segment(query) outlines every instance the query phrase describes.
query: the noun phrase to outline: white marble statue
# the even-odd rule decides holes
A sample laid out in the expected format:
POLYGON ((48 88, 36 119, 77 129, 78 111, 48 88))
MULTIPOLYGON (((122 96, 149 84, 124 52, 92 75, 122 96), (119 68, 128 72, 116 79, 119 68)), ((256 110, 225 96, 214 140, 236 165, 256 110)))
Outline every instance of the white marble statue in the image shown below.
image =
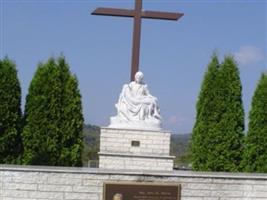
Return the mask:
POLYGON ((109 127, 116 128, 124 128, 145 129, 149 129, 156 130, 161 129, 161 118, 158 105, 157 98, 150 94, 146 84, 144 84, 143 79, 144 76, 142 72, 137 72, 135 75, 135 81, 130 82, 129 84, 125 84, 119 97, 118 103, 115 105, 117 109, 117 116, 111 118, 111 123, 109 127))

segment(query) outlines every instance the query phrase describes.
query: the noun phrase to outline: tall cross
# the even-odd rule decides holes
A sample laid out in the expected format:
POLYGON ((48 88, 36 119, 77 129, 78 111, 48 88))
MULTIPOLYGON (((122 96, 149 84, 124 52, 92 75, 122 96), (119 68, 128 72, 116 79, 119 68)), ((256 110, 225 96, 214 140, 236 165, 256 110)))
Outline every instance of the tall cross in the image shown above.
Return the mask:
POLYGON ((126 9, 106 8, 98 8, 91 13, 93 15, 103 15, 110 16, 129 17, 133 17, 134 19, 133 37, 132 48, 132 53, 131 74, 131 79, 133 82, 135 74, 139 69, 139 61, 140 49, 141 27, 141 19, 144 18, 154 19, 169 20, 177 20, 183 16, 183 13, 160 12, 156 11, 142 11, 142 0, 135 0, 135 9, 133 10, 126 9))

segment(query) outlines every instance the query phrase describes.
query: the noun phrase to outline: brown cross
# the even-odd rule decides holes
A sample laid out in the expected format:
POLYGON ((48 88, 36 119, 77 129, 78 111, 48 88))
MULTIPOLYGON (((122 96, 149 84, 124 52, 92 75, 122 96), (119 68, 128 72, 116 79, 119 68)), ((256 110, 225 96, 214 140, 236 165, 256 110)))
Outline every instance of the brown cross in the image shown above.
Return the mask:
POLYGON ((142 0, 135 0, 135 9, 133 10, 126 9, 106 8, 98 8, 91 13, 93 15, 103 15, 110 16, 129 17, 133 17, 134 19, 133 39, 132 54, 131 80, 133 81, 134 79, 135 74, 139 69, 139 62, 140 48, 141 26, 141 18, 157 19, 168 20, 177 20, 183 16, 183 13, 160 12, 156 11, 142 11, 142 0))

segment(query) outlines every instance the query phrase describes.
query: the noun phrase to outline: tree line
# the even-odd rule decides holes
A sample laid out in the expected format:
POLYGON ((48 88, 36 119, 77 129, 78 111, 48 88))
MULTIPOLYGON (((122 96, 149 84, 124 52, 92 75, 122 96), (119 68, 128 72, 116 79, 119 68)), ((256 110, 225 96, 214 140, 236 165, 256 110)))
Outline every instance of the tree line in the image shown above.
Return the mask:
POLYGON ((83 120, 81 98, 80 92, 78 88, 78 80, 70 71, 64 57, 62 56, 58 58, 50 58, 47 62, 39 64, 32 80, 30 84, 26 98, 25 109, 23 115, 21 109, 21 90, 15 63, 7 58, 0 60, 0 163, 11 164, 46 165, 61 166, 81 166, 82 162, 81 155, 83 147, 83 137, 82 133, 83 127, 83 120))
POLYGON ((241 171, 250 172, 267 172, 267 74, 263 72, 258 83, 253 97, 249 114, 248 134, 244 134, 244 120, 245 118, 242 99, 242 87, 237 64, 232 56, 226 56, 221 64, 219 61, 218 56, 214 54, 207 68, 201 87, 196 106, 196 119, 192 134, 191 145, 191 160, 193 169, 199 171, 214 171, 237 172, 241 171))
MULTIPOLYGON (((15 63, 7 57, 0 61, 0 164, 19 164, 65 166, 82 166, 82 153, 84 145, 83 138, 83 121, 81 95, 79 90, 77 77, 70 72, 69 66, 64 57, 50 58, 44 63, 39 64, 28 89, 24 112, 21 111, 21 90, 15 63)), ((237 64, 232 56, 225 56, 223 63, 219 62, 218 56, 214 53, 207 68, 201 87, 196 106, 196 120, 193 130, 189 152, 193 170, 199 171, 256 172, 267 172, 267 74, 263 72, 258 83, 253 97, 249 114, 249 125, 247 134, 244 133, 244 124, 245 117, 242 99, 242 87, 237 64)), ((96 155, 96 149, 92 149, 92 155, 96 155)))

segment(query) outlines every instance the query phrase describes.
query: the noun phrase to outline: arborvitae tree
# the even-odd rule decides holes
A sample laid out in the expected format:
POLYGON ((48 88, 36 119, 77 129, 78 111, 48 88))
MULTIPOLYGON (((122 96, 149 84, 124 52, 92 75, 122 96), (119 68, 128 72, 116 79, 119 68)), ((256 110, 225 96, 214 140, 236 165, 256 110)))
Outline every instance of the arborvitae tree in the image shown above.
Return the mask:
POLYGON ((82 108, 81 103, 81 96, 78 87, 78 82, 75 76, 71 75, 68 65, 63 57, 61 57, 57 60, 50 58, 46 64, 40 64, 30 86, 28 95, 26 99, 25 112, 25 126, 23 132, 23 137, 24 151, 23 164, 42 165, 75 166, 81 166, 82 162, 81 156, 83 145, 83 138, 82 134, 83 124, 82 108))
POLYGON ((249 115, 249 126, 248 133, 246 138, 245 147, 242 165, 244 167, 244 171, 249 172, 260 172, 267 173, 267 74, 262 74, 261 78, 258 84, 253 97, 252 102, 251 109, 249 115))
POLYGON ((217 98, 216 100, 217 94, 216 96, 217 91, 216 89, 217 83, 217 79, 219 67, 219 62, 217 57, 218 56, 214 54, 208 67, 203 80, 200 93, 198 99, 196 107, 197 112, 196 113, 196 120, 193 131, 191 144, 190 144, 192 156, 192 166, 194 170, 202 171, 207 170, 207 156, 209 151, 208 148, 210 144, 208 138, 217 121, 216 113, 216 109, 218 105, 217 98))
POLYGON ((0 60, 0 163, 11 164, 18 164, 20 161, 20 157, 22 148, 21 143, 20 127, 21 119, 21 90, 19 81, 17 77, 17 72, 15 64, 7 58, 0 60))
POLYGON ((197 106, 197 118, 193 133, 192 143, 193 169, 205 171, 238 171, 242 153, 242 148, 244 124, 244 113, 242 101, 242 89, 237 66, 234 60, 231 56, 226 57, 224 61, 216 72, 214 67, 219 65, 216 55, 212 62, 214 66, 213 74, 207 72, 211 71, 211 64, 209 67, 204 79, 197 106))
POLYGON ((61 77, 63 81, 63 85, 62 100, 61 105, 62 103, 62 123, 61 121, 62 138, 60 139, 62 147, 60 157, 60 161, 59 165, 76 166, 82 166, 83 137, 83 122, 82 105, 80 92, 78 88, 78 81, 76 76, 71 75, 69 70, 68 65, 62 57, 58 61, 58 65, 61 73, 61 77))
POLYGON ((239 72, 237 65, 232 56, 226 56, 223 62, 219 71, 218 82, 218 88, 217 95, 219 106, 217 111, 218 116, 218 120, 214 127, 214 131, 209 137, 210 143, 209 147, 210 152, 208 157, 207 166, 209 170, 216 171, 239 171, 240 164, 242 156, 244 133, 243 135, 244 127, 244 112, 242 98, 242 88, 240 79, 239 72))

